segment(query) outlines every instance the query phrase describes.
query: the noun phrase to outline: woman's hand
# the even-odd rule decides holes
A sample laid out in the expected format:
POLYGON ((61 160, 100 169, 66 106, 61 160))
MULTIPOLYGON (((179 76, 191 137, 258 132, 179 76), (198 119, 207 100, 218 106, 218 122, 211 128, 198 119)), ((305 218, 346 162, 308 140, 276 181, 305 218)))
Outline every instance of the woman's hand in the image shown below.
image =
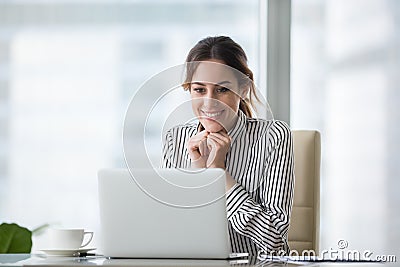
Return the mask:
POLYGON ((207 145, 207 137, 210 133, 205 130, 203 130, 195 135, 189 139, 188 144, 188 152, 192 162, 190 167, 197 168, 205 168, 209 154, 209 149, 207 145))
MULTIPOLYGON (((225 162, 226 155, 230 148, 231 139, 228 134, 222 131, 215 133, 211 133, 204 130, 189 139, 188 144, 188 149, 189 155, 192 161, 191 166, 194 168, 204 168, 208 167, 213 168, 219 168, 226 169, 225 162)), ((232 176, 227 172, 226 181, 226 192, 228 192, 236 183, 232 176)))
POLYGON ((230 148, 231 139, 228 134, 222 131, 215 133, 211 133, 204 130, 196 135, 189 139, 188 145, 188 149, 189 155, 192 161, 192 167, 197 168, 204 168, 208 167, 213 168, 220 168, 225 169, 225 159, 226 155, 230 148))
POLYGON ((207 145, 209 149, 209 155, 207 161, 207 167, 214 168, 220 168, 225 169, 225 161, 226 155, 230 149, 231 139, 227 133, 223 131, 218 132, 214 133, 210 133, 207 137, 207 145))

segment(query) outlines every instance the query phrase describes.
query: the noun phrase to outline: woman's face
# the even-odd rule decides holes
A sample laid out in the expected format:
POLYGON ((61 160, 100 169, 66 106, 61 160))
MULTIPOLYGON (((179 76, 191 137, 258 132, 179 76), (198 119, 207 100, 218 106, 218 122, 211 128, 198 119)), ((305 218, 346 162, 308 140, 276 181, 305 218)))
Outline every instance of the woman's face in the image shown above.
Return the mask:
POLYGON ((207 131, 212 132, 218 132, 222 130, 229 131, 237 121, 237 114, 241 97, 238 93, 239 91, 237 78, 231 68, 225 65, 220 61, 212 60, 214 61, 204 61, 199 64, 194 74, 190 85, 190 89, 192 108, 194 113, 207 131))

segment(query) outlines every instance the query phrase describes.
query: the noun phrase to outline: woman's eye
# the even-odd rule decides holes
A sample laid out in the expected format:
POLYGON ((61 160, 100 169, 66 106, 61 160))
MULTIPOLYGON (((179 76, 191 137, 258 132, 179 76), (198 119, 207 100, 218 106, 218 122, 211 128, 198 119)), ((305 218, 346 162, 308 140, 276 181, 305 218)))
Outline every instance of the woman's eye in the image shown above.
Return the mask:
POLYGON ((219 93, 223 93, 229 91, 229 89, 225 87, 220 87, 215 90, 219 93))
POLYGON ((205 91, 205 89, 200 87, 196 87, 198 88, 193 88, 191 89, 197 93, 204 93, 205 91))

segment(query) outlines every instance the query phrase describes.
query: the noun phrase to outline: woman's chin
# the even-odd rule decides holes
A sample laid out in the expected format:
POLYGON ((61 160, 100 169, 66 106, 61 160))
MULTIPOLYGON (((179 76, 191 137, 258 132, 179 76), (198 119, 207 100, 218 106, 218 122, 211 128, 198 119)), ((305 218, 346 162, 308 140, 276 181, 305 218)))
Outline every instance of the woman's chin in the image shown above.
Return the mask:
POLYGON ((222 130, 223 129, 222 125, 217 122, 208 120, 201 122, 204 127, 206 131, 214 133, 214 132, 218 132, 222 130))

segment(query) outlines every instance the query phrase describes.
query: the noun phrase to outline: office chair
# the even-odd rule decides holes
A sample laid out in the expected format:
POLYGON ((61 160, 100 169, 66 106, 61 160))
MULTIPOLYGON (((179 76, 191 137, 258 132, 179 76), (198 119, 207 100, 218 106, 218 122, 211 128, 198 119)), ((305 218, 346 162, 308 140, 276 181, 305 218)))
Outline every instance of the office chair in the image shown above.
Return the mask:
POLYGON ((320 133, 317 131, 298 130, 300 131, 293 131, 293 138, 295 162, 295 180, 294 199, 288 236, 289 245, 291 250, 297 250, 300 256, 304 250, 314 250, 317 256, 319 252, 319 216, 320 174, 321 144, 320 133))

